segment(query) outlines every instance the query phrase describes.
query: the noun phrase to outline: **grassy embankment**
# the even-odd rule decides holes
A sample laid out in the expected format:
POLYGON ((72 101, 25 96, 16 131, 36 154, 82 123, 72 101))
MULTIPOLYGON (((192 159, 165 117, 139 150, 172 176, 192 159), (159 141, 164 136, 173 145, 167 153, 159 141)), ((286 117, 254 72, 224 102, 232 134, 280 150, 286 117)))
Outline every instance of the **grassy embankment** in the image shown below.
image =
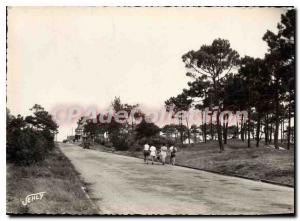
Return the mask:
POLYGON ((26 167, 22 166, 18 166, 11 164, 7 164, 7 213, 10 214, 82 214, 98 214, 98 209, 87 197, 82 189, 85 184, 79 179, 79 175, 75 170, 73 166, 57 147, 46 159, 45 161, 26 167), (46 192, 42 199, 34 201, 26 206, 22 206, 22 202, 28 194, 37 193, 39 192, 46 192))
MULTIPOLYGON (((235 175, 260 180, 266 180, 282 184, 294 186, 294 148, 287 150, 277 150, 272 148, 268 148, 262 144, 257 148, 254 141, 251 148, 247 148, 247 143, 239 140, 228 140, 228 143, 225 147, 225 151, 221 153, 219 151, 218 145, 216 141, 211 141, 204 143, 186 145, 177 153, 176 162, 177 164, 210 171, 228 175, 235 175)), ((142 152, 124 151, 117 151, 114 153, 138 157, 142 157, 142 152)), ((94 147, 103 151, 109 151, 109 149, 98 145, 94 147)))

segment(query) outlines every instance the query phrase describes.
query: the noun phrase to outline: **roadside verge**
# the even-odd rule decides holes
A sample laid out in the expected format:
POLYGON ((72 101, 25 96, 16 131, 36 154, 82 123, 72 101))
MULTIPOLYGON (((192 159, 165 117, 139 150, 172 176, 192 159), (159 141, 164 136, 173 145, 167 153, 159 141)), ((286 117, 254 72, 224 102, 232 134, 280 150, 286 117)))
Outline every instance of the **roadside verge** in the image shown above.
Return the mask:
POLYGON ((19 166, 12 164, 7 164, 7 200, 6 211, 8 215, 35 214, 70 215, 94 215, 99 214, 99 210, 88 196, 85 190, 86 188, 84 182, 80 180, 79 175, 69 160, 61 151, 57 146, 44 161, 30 166, 19 166), (46 192, 41 200, 35 200, 29 203, 25 207, 22 203, 29 194, 39 193, 40 192, 46 192))

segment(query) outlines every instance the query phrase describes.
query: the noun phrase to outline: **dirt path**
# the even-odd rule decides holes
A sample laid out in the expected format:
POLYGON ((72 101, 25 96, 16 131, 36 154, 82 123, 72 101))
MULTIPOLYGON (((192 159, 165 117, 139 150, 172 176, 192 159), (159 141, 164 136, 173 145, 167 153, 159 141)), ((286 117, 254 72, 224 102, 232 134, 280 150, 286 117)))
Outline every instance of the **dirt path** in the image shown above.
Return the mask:
POLYGON ((86 182, 91 183, 91 197, 95 199, 98 206, 103 214, 141 214, 145 215, 156 214, 181 214, 202 215, 219 214, 217 215, 232 214, 269 214, 294 213, 294 189, 286 187, 279 186, 243 179, 219 175, 202 171, 167 165, 163 166, 157 163, 156 165, 146 165, 140 159, 92 150, 84 150, 80 147, 70 144, 60 144, 61 149, 70 160, 86 182))

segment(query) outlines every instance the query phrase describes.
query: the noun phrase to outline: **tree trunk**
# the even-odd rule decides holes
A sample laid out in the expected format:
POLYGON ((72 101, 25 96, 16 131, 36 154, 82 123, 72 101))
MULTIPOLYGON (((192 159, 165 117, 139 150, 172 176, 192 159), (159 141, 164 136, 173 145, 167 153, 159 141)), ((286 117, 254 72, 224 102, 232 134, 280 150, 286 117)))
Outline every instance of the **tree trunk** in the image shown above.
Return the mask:
POLYGON ((214 131, 212 119, 212 115, 211 114, 210 126, 211 140, 214 140, 214 131))
POLYGON ((188 141, 190 145, 190 131, 188 122, 188 118, 186 118, 186 121, 188 133, 188 141))
POLYGON ((260 124, 260 128, 259 141, 263 140, 262 139, 262 135, 264 134, 262 122, 262 118, 260 124))
POLYGON ((259 147, 260 136, 260 132, 261 124, 260 126, 261 122, 261 115, 259 111, 258 113, 257 125, 256 136, 256 147, 259 147))
MULTIPOLYGON (((218 103, 217 115, 216 118, 217 116, 216 122, 217 120, 217 132, 218 140, 220 151, 221 153, 224 149, 222 138, 222 129, 220 123, 220 118, 219 120, 220 114, 220 103, 218 103)), ((213 79, 214 87, 214 99, 219 99, 218 92, 218 90, 216 79, 213 79)))
POLYGON ((241 124, 241 139, 244 143, 244 121, 243 123, 244 119, 244 115, 242 115, 241 124))
POLYGON ((270 123, 270 134, 269 143, 271 144, 273 136, 273 125, 274 124, 270 123))
POLYGON ((268 118, 268 114, 266 114, 265 119, 265 129, 264 127, 265 135, 265 145, 268 145, 269 135, 269 127, 268 118))
POLYGON ((203 128, 203 135, 204 137, 203 136, 204 139, 205 144, 207 141, 207 127, 206 129, 207 125, 205 121, 203 128))
POLYGON ((248 145, 247 145, 249 149, 251 146, 251 142, 250 138, 251 140, 250 134, 251 136, 250 132, 251 124, 250 126, 251 122, 251 87, 249 84, 248 89, 248 145))
POLYGON ((227 139, 228 125, 228 115, 227 115, 223 117, 227 120, 226 121, 224 125, 223 134, 224 144, 227 144, 227 139))
MULTIPOLYGON (((295 133, 295 127, 293 128, 292 139, 294 145, 295 145, 295 137, 294 139, 295 133)), ((296 146, 294 146, 294 147, 295 147, 296 146)))
POLYGON ((217 132, 219 145, 220 149, 220 153, 221 152, 225 149, 224 148, 222 140, 222 134, 220 122, 219 118, 220 114, 220 112, 218 108, 217 115, 217 132))
POLYGON ((247 145, 249 149, 251 146, 251 140, 249 139, 251 139, 250 135, 252 134, 250 134, 251 130, 250 128, 251 124, 250 126, 251 120, 251 109, 249 105, 248 110, 248 145, 247 145))
POLYGON ((281 143, 285 142, 284 141, 284 118, 283 116, 281 127, 281 143))
POLYGON ((279 125, 279 119, 280 121, 279 116, 279 94, 278 90, 279 84, 278 78, 276 81, 276 85, 275 88, 276 86, 275 101, 275 128, 274 139, 274 143, 275 149, 279 149, 278 142, 279 125))
MULTIPOLYGON (((206 144, 207 141, 207 114, 205 111, 204 118, 203 120, 203 111, 202 113, 202 120, 204 121, 203 130, 203 139, 206 144)), ((205 95, 205 100, 207 98, 207 94, 205 91, 204 97, 205 95)))
MULTIPOLYGON (((210 128, 211 140, 214 140, 214 136, 213 125, 213 121, 212 116, 213 118, 213 112, 210 114, 210 120, 209 118, 210 122, 210 128)), ((210 107, 209 107, 212 112, 213 110, 212 97, 212 95, 210 95, 210 107)))
POLYGON ((290 147, 290 143, 291 127, 291 96, 290 94, 288 113, 288 127, 287 142, 287 148, 289 151, 290 147))
POLYGON ((182 146, 183 144, 183 129, 182 118, 178 119, 180 120, 180 139, 182 146))
POLYGON ((238 139, 239 137, 239 125, 237 121, 236 124, 237 122, 236 127, 237 127, 236 132, 235 138, 238 139))
POLYGON ((282 119, 280 119, 279 122, 279 127, 278 131, 279 129, 278 142, 279 140, 281 144, 282 142, 282 119))

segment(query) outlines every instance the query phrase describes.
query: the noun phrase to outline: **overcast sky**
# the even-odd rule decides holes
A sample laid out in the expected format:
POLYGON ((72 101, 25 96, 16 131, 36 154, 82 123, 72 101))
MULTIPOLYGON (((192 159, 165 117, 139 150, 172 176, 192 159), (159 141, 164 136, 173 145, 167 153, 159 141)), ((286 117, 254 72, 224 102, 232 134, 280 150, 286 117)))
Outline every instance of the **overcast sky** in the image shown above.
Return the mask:
MULTIPOLYGON (((224 38, 229 40, 233 49, 237 50, 241 56, 247 55, 255 57, 263 57, 267 50, 266 43, 261 39, 267 29, 275 31, 281 15, 287 10, 280 8, 133 8, 67 7, 56 8, 22 7, 8 8, 8 70, 7 105, 13 114, 29 114, 28 109, 36 103, 40 104, 50 111, 59 105, 79 105, 83 107, 94 106, 101 108, 107 107, 115 96, 120 96, 124 102, 137 103, 151 107, 159 107, 163 105, 165 100, 180 93, 185 86, 188 80, 181 56, 190 50, 197 50, 204 44, 210 44, 215 38, 224 38)), ((61 125, 59 139, 63 138, 67 133, 71 133, 71 125, 61 125)))

